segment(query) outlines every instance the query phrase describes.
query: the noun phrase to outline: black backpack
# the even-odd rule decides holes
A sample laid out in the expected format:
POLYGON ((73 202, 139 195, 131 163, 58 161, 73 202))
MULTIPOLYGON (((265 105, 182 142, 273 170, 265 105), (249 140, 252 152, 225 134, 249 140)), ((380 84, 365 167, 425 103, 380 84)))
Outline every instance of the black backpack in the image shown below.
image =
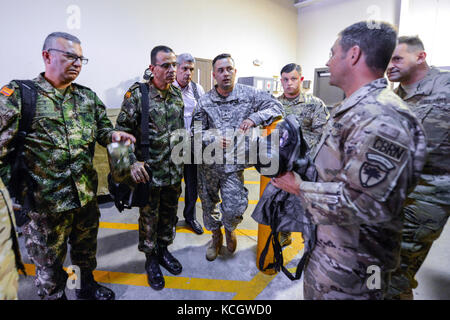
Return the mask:
POLYGON ((27 212, 34 208, 34 204, 33 191, 34 181, 32 180, 25 162, 24 155, 24 145, 26 136, 30 132, 32 123, 36 110, 37 94, 37 90, 32 80, 13 80, 18 84, 20 89, 22 106, 21 111, 21 117, 19 121, 19 125, 18 132, 12 143, 15 147, 14 151, 8 157, 8 161, 11 167, 11 178, 7 186, 9 192, 12 198, 14 198, 15 202, 21 204, 22 208, 20 211, 14 211, 17 226, 22 227, 29 219, 27 212))
MULTIPOLYGON (((125 209, 130 209, 133 207, 144 207, 148 202, 150 190, 150 182, 137 184, 133 190, 129 185, 122 183, 115 183, 112 177, 111 173, 109 173, 107 178, 108 184, 108 188, 110 195, 114 201, 116 208, 121 212, 125 209)), ((139 147, 142 152, 143 160, 145 161, 149 159, 149 97, 148 98, 149 93, 147 83, 135 83, 139 85, 142 97, 141 102, 142 113, 141 116, 141 142, 139 147)), ((147 171, 151 178, 151 172, 147 171)))

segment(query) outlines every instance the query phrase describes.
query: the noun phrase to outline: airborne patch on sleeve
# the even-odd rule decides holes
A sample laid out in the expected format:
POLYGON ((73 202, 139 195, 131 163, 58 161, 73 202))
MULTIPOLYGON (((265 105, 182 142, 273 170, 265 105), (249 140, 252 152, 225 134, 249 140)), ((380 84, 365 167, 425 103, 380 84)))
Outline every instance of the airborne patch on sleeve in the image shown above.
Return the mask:
POLYGON ((0 93, 1 93, 6 96, 8 97, 12 95, 12 93, 16 90, 6 87, 8 86, 4 86, 0 91, 0 93))

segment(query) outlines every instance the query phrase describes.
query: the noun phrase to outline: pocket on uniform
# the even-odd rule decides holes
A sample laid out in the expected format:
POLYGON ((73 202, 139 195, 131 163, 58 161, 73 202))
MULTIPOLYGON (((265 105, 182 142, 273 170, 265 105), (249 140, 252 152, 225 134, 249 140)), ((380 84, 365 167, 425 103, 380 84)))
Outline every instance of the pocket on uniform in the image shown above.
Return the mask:
POLYGON ((89 143, 95 141, 97 130, 97 125, 95 120, 95 116, 91 113, 85 113, 83 112, 79 114, 79 120, 81 124, 81 139, 85 142, 89 143))

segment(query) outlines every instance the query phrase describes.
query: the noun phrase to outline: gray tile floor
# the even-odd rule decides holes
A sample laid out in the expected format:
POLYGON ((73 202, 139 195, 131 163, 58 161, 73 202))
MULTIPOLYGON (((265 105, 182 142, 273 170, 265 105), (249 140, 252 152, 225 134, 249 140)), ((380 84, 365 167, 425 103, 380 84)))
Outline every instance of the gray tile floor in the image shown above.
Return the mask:
MULTIPOLYGON (((246 300, 303 300, 302 280, 292 282, 284 274, 268 275, 261 273, 256 267, 257 233, 258 227, 251 214, 259 197, 259 174, 254 170, 246 170, 245 173, 250 203, 237 232, 238 245, 236 253, 232 256, 222 255, 212 262, 208 262, 205 258, 206 245, 212 236, 208 233, 197 235, 185 228, 182 213, 184 202, 180 201, 178 212, 179 220, 176 239, 169 249, 183 264, 183 272, 177 276, 173 276, 163 269, 166 280, 166 288, 161 291, 155 291, 148 286, 144 269, 145 255, 137 250, 138 233, 137 229, 138 209, 133 209, 119 213, 111 202, 100 204, 101 215, 101 225, 98 236, 97 269, 95 275, 97 280, 115 291, 116 299, 125 300, 229 300, 233 299, 246 300)), ((439 240, 435 243, 424 265, 418 275, 419 286, 414 292, 417 299, 450 299, 450 270, 448 266, 450 262, 450 227, 447 226, 439 240)), ((25 277, 21 275, 19 285, 19 299, 32 300, 38 299, 32 276, 25 277)), ((287 267, 294 268, 298 262, 302 252, 298 250, 300 241, 296 234, 294 244, 284 250, 290 260, 287 267)), ((21 238, 20 240, 24 261, 33 273, 33 269, 28 258, 21 238)), ((197 218, 202 222, 200 202, 197 202, 197 218)), ((73 290, 65 289, 69 299, 75 299, 73 290)), ((70 259, 67 257, 65 265, 70 265, 70 259)))

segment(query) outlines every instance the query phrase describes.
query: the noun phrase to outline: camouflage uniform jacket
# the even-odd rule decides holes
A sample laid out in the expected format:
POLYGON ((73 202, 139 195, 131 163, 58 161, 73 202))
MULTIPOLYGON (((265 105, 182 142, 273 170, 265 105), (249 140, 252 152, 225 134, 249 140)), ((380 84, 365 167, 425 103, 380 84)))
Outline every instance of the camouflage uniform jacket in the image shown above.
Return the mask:
POLYGON ((450 205, 450 137, 449 133, 450 123, 450 72, 431 67, 425 78, 418 82, 407 88, 400 85, 395 91, 409 106, 423 124, 427 137, 427 147, 428 155, 420 181, 414 192, 409 195, 410 198, 443 204, 450 205))
MULTIPOLYGON (((227 130, 237 130, 242 122, 246 119, 252 120, 256 126, 262 125, 266 126, 285 115, 282 105, 273 96, 266 92, 258 90, 256 88, 236 83, 233 90, 227 97, 220 96, 215 88, 211 90, 201 97, 195 110, 191 126, 196 137, 201 131, 203 145, 208 145, 216 140, 216 136, 209 131, 211 129, 217 129, 224 136, 227 130), (195 126, 196 122, 201 123, 201 127, 195 126)), ((228 172, 235 172, 245 169, 246 165, 242 164, 219 164, 218 166, 228 172)))
POLYGON ((317 225, 317 241, 315 249, 328 256, 324 260, 335 272, 344 272, 349 269, 364 277, 368 266, 377 265, 383 273, 392 271, 398 265, 402 225, 402 208, 406 195, 416 184, 423 166, 426 154, 426 144, 423 128, 418 120, 403 101, 387 88, 387 80, 380 78, 362 87, 333 109, 322 138, 317 147, 314 159, 319 178, 317 183, 303 181, 300 185, 300 199, 311 216, 311 221, 317 225))
MULTIPOLYGON (((34 198, 36 202, 36 209, 51 212, 57 212, 66 211, 83 206, 95 198, 98 184, 97 174, 93 166, 93 159, 96 141, 104 146, 111 141, 113 127, 107 116, 104 104, 92 90, 74 83, 68 88, 64 96, 46 80, 42 74, 33 80, 38 92, 36 110, 31 129, 25 140, 24 151, 26 164, 30 170, 30 174, 35 183, 34 198)), ((10 170, 5 158, 14 148, 12 141, 18 131, 19 120, 21 116, 21 102, 19 86, 13 81, 1 90, 5 93, 0 95, 0 167, 2 179, 8 184, 10 177, 10 170)))
MULTIPOLYGON (((183 171, 183 164, 174 163, 171 158, 171 153, 177 142, 173 140, 177 131, 184 128, 184 105, 181 91, 173 85, 170 86, 165 95, 153 85, 150 80, 149 85, 149 159, 147 162, 150 168, 152 179, 151 185, 159 187, 173 185, 181 182, 183 171)), ((133 134, 137 140, 136 145, 139 146, 141 142, 141 94, 138 84, 134 84, 126 93, 121 109, 116 122, 116 129, 124 131, 133 134)), ((130 162, 143 161, 141 150, 136 148, 135 154, 131 154, 130 162)))
POLYGON ((324 126, 329 118, 329 113, 325 104, 322 100, 310 94, 300 93, 296 98, 290 99, 283 94, 278 99, 284 107, 286 116, 292 114, 296 115, 300 124, 301 124, 303 135, 311 150, 316 146, 319 141, 320 141, 324 126))

